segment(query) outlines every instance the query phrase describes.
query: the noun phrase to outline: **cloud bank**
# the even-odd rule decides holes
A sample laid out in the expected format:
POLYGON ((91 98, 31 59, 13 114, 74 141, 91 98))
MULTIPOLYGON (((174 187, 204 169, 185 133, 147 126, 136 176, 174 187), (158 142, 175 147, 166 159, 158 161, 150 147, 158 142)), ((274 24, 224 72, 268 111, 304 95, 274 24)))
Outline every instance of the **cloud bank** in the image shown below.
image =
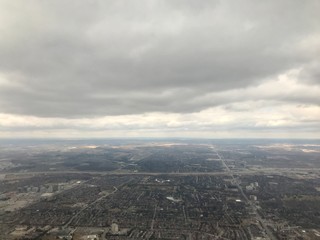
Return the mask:
POLYGON ((190 0, 146 1, 61 1, 18 1, 0 0, 0 137, 41 137, 45 136, 62 137, 158 136, 219 137, 319 137, 320 119, 320 20, 318 16, 320 9, 320 1, 237 1, 196 1, 190 0))

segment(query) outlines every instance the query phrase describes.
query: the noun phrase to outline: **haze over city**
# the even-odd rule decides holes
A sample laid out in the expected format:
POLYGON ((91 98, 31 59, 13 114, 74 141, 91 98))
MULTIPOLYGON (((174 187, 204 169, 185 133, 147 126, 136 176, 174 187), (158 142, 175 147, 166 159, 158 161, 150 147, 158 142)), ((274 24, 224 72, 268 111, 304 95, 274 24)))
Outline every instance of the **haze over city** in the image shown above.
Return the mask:
POLYGON ((224 138, 319 138, 320 118, 320 17, 320 2, 315 0, 299 1, 183 1, 179 0, 157 1, 22 1, 0 0, 0 138, 57 138, 161 137, 224 138))

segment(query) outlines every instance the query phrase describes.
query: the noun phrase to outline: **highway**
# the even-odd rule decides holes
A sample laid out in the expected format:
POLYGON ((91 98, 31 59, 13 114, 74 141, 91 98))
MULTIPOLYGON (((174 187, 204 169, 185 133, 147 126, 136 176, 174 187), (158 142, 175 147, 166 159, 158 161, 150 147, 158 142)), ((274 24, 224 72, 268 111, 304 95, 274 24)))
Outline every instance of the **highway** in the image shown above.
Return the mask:
MULTIPOLYGON (((211 172, 138 172, 120 171, 122 172, 114 171, 50 171, 28 172, 4 172, 0 173, 2 176, 2 180, 10 179, 11 180, 17 179, 26 178, 38 175, 68 174, 80 174, 103 175, 130 175, 153 176, 163 175, 176 176, 221 176, 230 175, 230 172, 228 172, 228 168, 222 160, 222 163, 227 171, 211 172)), ((264 175, 279 175, 283 176, 295 174, 304 174, 311 171, 316 174, 320 175, 320 168, 311 168, 313 169, 305 168, 294 169, 290 168, 263 168, 255 170, 251 169, 247 169, 235 171, 233 171, 233 175, 257 175, 255 174, 264 175)), ((221 157, 220 155, 217 156, 221 157)))
POLYGON ((269 239, 273 240, 277 240, 276 236, 271 232, 267 226, 265 219, 263 218, 262 217, 257 210, 257 208, 248 198, 244 192, 242 188, 237 179, 235 179, 234 174, 230 168, 227 165, 225 161, 217 151, 215 151, 215 152, 221 161, 226 170, 227 173, 232 177, 234 185, 235 183, 239 191, 247 203, 251 206, 255 213, 257 219, 261 224, 261 225, 265 231, 269 238, 269 239))

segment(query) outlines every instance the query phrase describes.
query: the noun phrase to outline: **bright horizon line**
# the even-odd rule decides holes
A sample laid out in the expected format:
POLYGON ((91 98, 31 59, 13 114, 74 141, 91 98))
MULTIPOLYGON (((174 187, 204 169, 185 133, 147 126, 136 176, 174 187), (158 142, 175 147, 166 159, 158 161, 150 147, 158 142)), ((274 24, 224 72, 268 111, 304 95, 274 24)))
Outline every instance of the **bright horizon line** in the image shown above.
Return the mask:
POLYGON ((282 137, 276 138, 271 137, 259 138, 260 137, 254 138, 250 137, 246 138, 242 137, 233 137, 217 138, 195 137, 90 137, 76 138, 56 137, 52 138, 36 137, 18 137, 20 138, 14 137, 0 137, 0 140, 71 140, 69 141, 76 140, 136 140, 172 140, 225 140, 319 140, 320 142, 320 138, 311 138, 313 137, 307 138, 280 138, 282 137))

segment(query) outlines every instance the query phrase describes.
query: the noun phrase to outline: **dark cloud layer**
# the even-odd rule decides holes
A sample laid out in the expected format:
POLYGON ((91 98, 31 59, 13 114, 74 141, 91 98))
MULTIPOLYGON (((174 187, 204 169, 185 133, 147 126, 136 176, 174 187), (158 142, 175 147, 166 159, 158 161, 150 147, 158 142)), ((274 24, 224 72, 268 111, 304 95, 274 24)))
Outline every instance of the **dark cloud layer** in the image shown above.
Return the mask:
MULTIPOLYGON (((195 112, 211 107, 246 100, 260 100, 257 96, 243 98, 243 95, 231 97, 221 97, 221 92, 245 89, 263 84, 293 69, 300 69, 298 76, 298 84, 319 86, 320 26, 320 2, 316 0, 298 1, 184 1, 180 0, 156 1, 18 1, 0 0, 0 112, 4 113, 66 118, 130 114, 136 114, 148 112, 195 112)), ((260 94, 262 100, 272 98, 277 101, 317 104, 318 97, 300 95, 284 96, 260 94)))

